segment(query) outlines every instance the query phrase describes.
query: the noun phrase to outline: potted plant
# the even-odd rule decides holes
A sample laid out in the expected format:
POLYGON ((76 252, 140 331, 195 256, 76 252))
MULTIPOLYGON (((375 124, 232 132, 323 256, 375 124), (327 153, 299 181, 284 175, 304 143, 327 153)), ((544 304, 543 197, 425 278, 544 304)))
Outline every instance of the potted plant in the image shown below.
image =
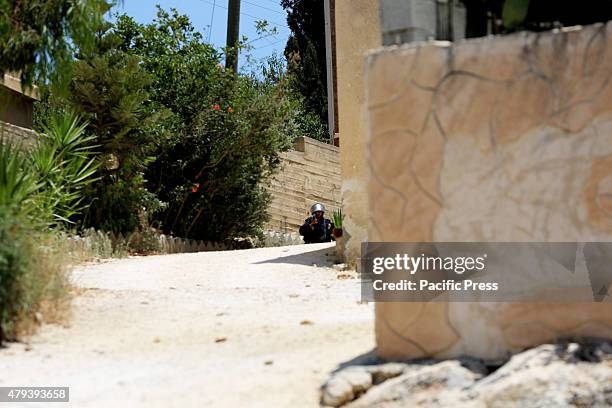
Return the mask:
POLYGON ((332 230, 332 235, 334 236, 336 243, 336 248, 337 256, 340 261, 344 261, 344 244, 342 236, 343 235, 342 222, 343 217, 341 209, 333 211, 333 219, 334 227, 332 230))
POLYGON ((342 210, 340 209, 338 210, 334 210, 333 213, 333 219, 334 227, 332 230, 332 235, 336 238, 338 238, 342 237, 342 210))

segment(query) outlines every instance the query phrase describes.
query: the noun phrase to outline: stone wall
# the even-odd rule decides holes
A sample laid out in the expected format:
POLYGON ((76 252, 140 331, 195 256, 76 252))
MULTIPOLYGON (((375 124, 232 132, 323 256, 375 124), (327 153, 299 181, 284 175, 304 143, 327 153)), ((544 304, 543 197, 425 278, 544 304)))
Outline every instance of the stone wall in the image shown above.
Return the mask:
MULTIPOLYGON (((369 241, 397 242, 460 241, 612 241, 612 23, 540 33, 523 33, 502 37, 489 37, 456 43, 434 42, 386 48, 373 53, 367 58, 366 77, 369 135, 367 146, 370 209, 367 216, 369 241)), ((499 358, 520 349, 565 336, 588 336, 612 338, 612 303, 446 303, 378 303, 376 309, 376 335, 380 357, 390 359, 431 356, 446 357, 467 354, 485 358, 499 358)))
POLYGON ((28 146, 32 144, 35 140, 37 136, 33 130, 26 128, 21 127, 4 122, 0 121, 0 137, 4 140, 16 143, 20 143, 24 146, 28 146))
POLYGON ((272 195, 272 201, 269 211, 271 215, 271 219, 266 228, 270 230, 286 233, 295 233, 308 215, 311 205, 317 202, 322 202, 327 208, 327 215, 330 219, 333 210, 341 207, 340 184, 340 161, 338 148, 332 145, 322 143, 310 138, 299 138, 295 144, 294 149, 282 154, 282 163, 280 171, 272 177, 268 188, 272 195))
POLYGON ((343 235, 346 245, 345 256, 349 262, 354 261, 359 255, 361 243, 367 239, 367 229, 363 222, 368 216, 367 171, 365 151, 365 136, 366 132, 365 117, 365 96, 363 72, 364 58, 368 50, 381 45, 379 22, 378 1, 370 0, 335 0, 335 10, 338 117, 342 180, 342 200, 344 217, 343 228, 343 235))
POLYGON ((37 87, 23 89, 17 74, 0 74, 0 121, 6 122, 21 127, 28 128, 32 128, 33 124, 33 102, 39 99, 39 92, 37 87))

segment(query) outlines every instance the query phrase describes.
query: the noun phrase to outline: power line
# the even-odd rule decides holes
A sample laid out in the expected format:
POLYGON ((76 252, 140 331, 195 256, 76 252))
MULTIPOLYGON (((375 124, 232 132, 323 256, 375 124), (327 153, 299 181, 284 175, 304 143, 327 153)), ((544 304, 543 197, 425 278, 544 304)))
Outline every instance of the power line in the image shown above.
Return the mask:
POLYGON ((216 5, 216 0, 213 0, 212 8, 211 19, 208 36, 207 41, 209 43, 210 43, 211 35, 213 27, 214 20, 214 16, 216 5))
POLYGON ((276 13, 283 15, 285 15, 285 13, 263 6, 260 5, 246 0, 242 0, 244 3, 264 9, 276 13))
MULTIPOLYGON (((277 25, 282 26, 288 29, 289 31, 289 27, 284 23, 282 23, 265 18, 258 17, 247 13, 241 12, 240 14, 251 18, 257 21, 265 20, 271 23, 273 23, 277 25)), ((228 10, 228 8, 224 6, 218 5, 215 6, 223 9, 228 10)), ((214 4, 206 0, 199 0, 210 5, 214 4)))
POLYGON ((277 41, 276 41, 263 46, 258 47, 257 50, 258 50, 272 46, 284 41, 286 40, 282 39, 277 41))

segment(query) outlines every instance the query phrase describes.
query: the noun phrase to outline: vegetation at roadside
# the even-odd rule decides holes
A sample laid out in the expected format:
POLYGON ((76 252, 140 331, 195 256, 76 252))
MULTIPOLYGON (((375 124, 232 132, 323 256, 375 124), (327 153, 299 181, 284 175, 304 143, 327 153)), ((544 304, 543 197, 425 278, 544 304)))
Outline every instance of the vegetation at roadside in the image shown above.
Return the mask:
POLYGON ((67 283, 65 272, 65 261, 60 242, 54 239, 54 229, 69 222, 69 218, 83 208, 81 191, 94 180, 96 164, 93 158, 93 148, 87 145, 91 138, 84 134, 85 125, 77 115, 68 115, 53 118, 46 128, 46 132, 29 151, 6 140, 0 138, 0 341, 14 339, 20 331, 27 330, 30 324, 35 321, 41 310, 45 310, 48 319, 65 304, 67 283))
POLYGON ((30 86, 36 83, 41 84, 51 80, 57 85, 70 75, 73 53, 77 50, 85 50, 92 47, 94 39, 93 30, 102 20, 104 15, 110 8, 111 4, 104 0, 58 0, 54 1, 38 0, 21 1, 17 0, 0 0, 0 72, 19 72, 23 84, 30 86))
POLYGON ((291 34, 287 42, 284 53, 288 64, 287 68, 290 80, 290 88, 302 97, 305 114, 301 118, 304 127, 308 127, 310 136, 320 141, 327 143, 331 142, 328 130, 327 74, 324 2, 317 0, 281 0, 281 6, 287 11, 287 21, 291 34))
MULTIPOLYGON (((19 72, 24 86, 39 85, 42 97, 35 105, 34 122, 40 138, 34 146, 19 146, 2 139, 0 145, 0 341, 14 338, 38 319, 43 308, 46 319, 65 302, 67 290, 65 269, 71 261, 70 248, 78 247, 70 236, 89 234, 87 250, 114 256, 128 252, 148 253, 159 251, 157 233, 216 242, 232 241, 236 237, 258 237, 266 220, 269 195, 264 187, 269 177, 280 165, 280 153, 288 149, 296 137, 324 134, 322 120, 307 107, 307 96, 296 91, 298 78, 279 57, 272 57, 252 73, 237 73, 222 66, 223 52, 208 44, 183 14, 158 9, 157 19, 151 24, 141 25, 126 15, 116 16, 111 23, 102 18, 112 4, 102 0, 31 1, 26 8, 18 1, 0 0, 0 72, 19 72), (112 242, 108 236, 123 236, 112 242)), ((240 46, 248 52, 249 42, 244 39, 240 46)), ((266 30, 266 25, 259 21, 257 29, 266 30)))
POLYGON ((80 55, 75 64, 68 97, 47 92, 43 102, 37 106, 37 121, 44 122, 47 114, 69 108, 75 110, 89 120, 87 131, 100 147, 101 166, 98 173, 99 179, 84 192, 91 205, 82 215, 73 219, 80 226, 126 234, 152 225, 166 233, 188 238, 220 242, 238 237, 257 236, 266 222, 269 196, 264 187, 266 180, 280 165, 280 152, 288 149, 295 138, 308 135, 317 126, 308 120, 302 97, 292 89, 292 79, 281 60, 272 58, 253 74, 240 75, 222 66, 222 53, 204 41, 202 35, 195 30, 186 16, 158 9, 157 19, 152 24, 142 25, 125 15, 117 16, 115 24, 106 23, 98 29, 95 52, 80 55))

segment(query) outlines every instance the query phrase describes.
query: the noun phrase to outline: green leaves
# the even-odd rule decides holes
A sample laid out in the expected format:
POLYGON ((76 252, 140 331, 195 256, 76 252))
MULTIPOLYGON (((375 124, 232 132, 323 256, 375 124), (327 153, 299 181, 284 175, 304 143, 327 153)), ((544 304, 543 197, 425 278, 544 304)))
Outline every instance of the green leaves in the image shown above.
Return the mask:
POLYGON ((84 50, 90 49, 95 37, 95 27, 99 25, 110 6, 105 0, 59 0, 55 1, 35 0, 24 1, 12 0, 0 0, 0 72, 20 72, 23 85, 30 88, 35 82, 44 83, 51 79, 61 82, 69 77, 73 54, 78 49, 84 50))
POLYGON ((87 123, 82 121, 80 117, 72 112, 63 115, 52 117, 49 124, 45 128, 45 133, 40 135, 39 143, 31 152, 31 162, 42 183, 41 189, 44 196, 40 203, 40 209, 56 222, 69 222, 70 218, 85 208, 83 193, 84 188, 96 180, 94 176, 99 165, 94 156, 96 146, 92 144, 94 137, 85 135, 87 123))
POLYGON ((7 209, 31 218, 33 222, 41 222, 45 224, 55 224, 59 222, 69 222, 70 217, 84 209, 83 196, 83 188, 92 182, 98 166, 92 154, 94 147, 90 145, 91 138, 84 135, 84 125, 75 114, 69 114, 63 117, 55 118, 47 128, 47 134, 41 135, 38 143, 27 152, 20 146, 0 140, 0 210, 7 209))
POLYGON ((502 14, 503 23, 506 28, 511 29, 521 25, 524 22, 528 12, 530 0, 505 0, 503 7, 502 14))
POLYGON ((21 146, 11 143, 8 141, 0 138, 0 210, 4 208, 12 211, 21 209, 28 214, 32 209, 32 201, 38 190, 42 187, 42 183, 38 182, 37 176, 22 150, 21 146))
POLYGON ((342 226, 343 215, 341 209, 339 209, 333 211, 333 219, 334 227, 341 230, 342 226))

